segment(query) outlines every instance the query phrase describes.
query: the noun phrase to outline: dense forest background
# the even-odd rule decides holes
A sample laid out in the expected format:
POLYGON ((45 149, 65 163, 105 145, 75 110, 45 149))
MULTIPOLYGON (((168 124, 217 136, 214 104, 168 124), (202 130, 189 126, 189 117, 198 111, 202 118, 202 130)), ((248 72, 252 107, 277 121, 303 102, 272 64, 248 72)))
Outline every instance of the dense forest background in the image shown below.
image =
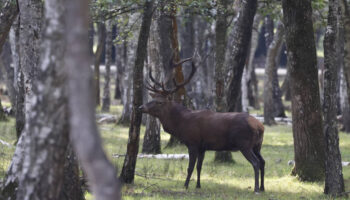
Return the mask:
MULTIPOLYGON (((90 199, 92 194, 97 199, 111 199, 152 197, 156 192, 156 198, 170 198, 188 194, 188 199, 205 198, 225 199, 227 195, 232 195, 226 173, 234 180, 238 173, 247 178, 234 182, 235 199, 260 198, 256 196, 246 196, 253 182, 253 172, 248 170, 243 157, 227 151, 219 151, 208 154, 204 167, 204 182, 210 189, 199 192, 182 189, 182 181, 187 171, 187 162, 176 158, 188 159, 187 152, 182 142, 172 135, 166 135, 158 118, 141 113, 140 106, 153 100, 147 88, 150 82, 158 83, 157 87, 165 89, 174 88, 176 83, 187 82, 185 86, 180 88, 171 96, 171 100, 193 110, 209 110, 217 112, 247 112, 265 124, 265 136, 262 152, 266 160, 266 185, 277 184, 287 177, 294 177, 291 188, 310 198, 346 197, 350 188, 350 172, 348 168, 350 157, 350 70, 350 2, 346 0, 285 0, 279 1, 235 0, 190 1, 182 0, 94 0, 90 1, 46 0, 0 0, 0 124, 2 131, 0 135, 0 199, 90 199), (160 160, 146 161, 139 158, 151 154, 160 154, 160 160), (173 161, 162 161, 164 154, 172 156, 173 161), (176 180, 176 187, 171 189, 172 180, 176 180), (197 67, 193 76, 192 64, 197 67)), ((286 188, 271 188, 261 198, 272 199, 277 198, 285 199, 294 197, 286 188)))

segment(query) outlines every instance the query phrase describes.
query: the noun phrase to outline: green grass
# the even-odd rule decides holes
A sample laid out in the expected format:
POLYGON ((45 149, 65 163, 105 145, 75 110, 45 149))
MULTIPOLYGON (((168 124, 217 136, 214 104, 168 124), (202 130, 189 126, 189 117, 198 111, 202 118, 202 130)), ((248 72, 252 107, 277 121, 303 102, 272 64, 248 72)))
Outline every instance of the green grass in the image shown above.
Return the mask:
MULTIPOLYGON (((287 164, 289 160, 293 160, 293 142, 291 126, 279 125, 278 126, 266 127, 265 136, 262 150, 262 154, 266 161, 265 192, 258 195, 254 194, 253 189, 254 185, 253 170, 251 166, 240 153, 233 153, 236 164, 219 164, 213 162, 214 156, 214 152, 207 152, 205 158, 201 175, 201 189, 195 189, 196 177, 196 169, 194 172, 190 184, 189 189, 185 190, 183 186, 187 171, 188 160, 171 160, 141 159, 137 160, 135 181, 133 185, 124 185, 122 189, 123 199, 194 199, 295 199, 332 199, 327 196, 323 195, 323 182, 317 182, 313 183, 305 182, 300 182, 297 178, 290 175, 292 167, 287 164)), ((124 127, 113 124, 106 124, 98 126, 100 130, 103 140, 103 144, 108 157, 118 170, 119 175, 124 159, 124 158, 113 158, 112 154, 125 154, 128 137, 128 127, 124 127)), ((4 177, 6 171, 15 148, 9 148, 0 144, 0 178, 4 177)), ((0 128, 2 132, 0 139, 13 144, 15 140, 14 120, 12 118, 7 122, 0 122, 0 128)), ((340 145, 343 161, 350 161, 350 135, 342 133, 340 133, 340 145)), ((174 148, 164 149, 169 138, 168 134, 162 132, 161 137, 162 153, 187 153, 186 147, 180 146, 174 148)), ((343 171, 346 187, 346 191, 350 191, 350 167, 344 167, 343 171)), ((111 111, 113 113, 119 115, 121 111, 121 106, 112 106, 111 111)), ((140 152, 141 151, 144 126, 141 130, 140 152)), ((85 194, 88 200, 94 197, 90 194, 85 194)))

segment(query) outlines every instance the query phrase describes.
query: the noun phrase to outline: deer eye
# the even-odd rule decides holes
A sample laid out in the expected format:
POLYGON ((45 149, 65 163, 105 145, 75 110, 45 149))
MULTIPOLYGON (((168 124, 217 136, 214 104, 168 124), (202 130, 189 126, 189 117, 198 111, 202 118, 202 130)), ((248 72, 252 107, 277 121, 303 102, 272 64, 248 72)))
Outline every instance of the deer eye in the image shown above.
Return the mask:
POLYGON ((159 105, 163 104, 163 102, 156 102, 157 105, 159 105))

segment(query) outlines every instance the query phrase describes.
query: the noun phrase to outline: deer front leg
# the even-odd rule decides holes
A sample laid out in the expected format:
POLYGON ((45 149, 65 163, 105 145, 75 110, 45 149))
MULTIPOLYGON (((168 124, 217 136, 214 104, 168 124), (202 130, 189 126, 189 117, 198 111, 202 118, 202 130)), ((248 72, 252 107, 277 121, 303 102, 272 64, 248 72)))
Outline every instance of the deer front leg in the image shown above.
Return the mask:
POLYGON ((189 163, 187 173, 187 177, 184 185, 187 190, 188 188, 189 183, 194 167, 198 154, 198 152, 193 150, 189 150, 189 163))

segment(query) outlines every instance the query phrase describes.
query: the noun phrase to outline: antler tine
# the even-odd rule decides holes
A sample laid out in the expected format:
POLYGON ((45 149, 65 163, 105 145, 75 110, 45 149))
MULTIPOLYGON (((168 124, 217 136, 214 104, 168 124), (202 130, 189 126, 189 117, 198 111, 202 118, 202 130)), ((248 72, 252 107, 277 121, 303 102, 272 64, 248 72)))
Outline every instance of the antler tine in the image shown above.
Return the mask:
POLYGON ((179 62, 173 64, 174 67, 177 67, 185 62, 186 62, 193 59, 193 57, 191 57, 184 59, 179 61, 179 62))
POLYGON ((152 70, 150 68, 149 73, 149 77, 152 82, 156 85, 160 87, 162 86, 162 84, 158 82, 153 78, 152 74, 152 70))
POLYGON ((192 70, 188 78, 183 83, 179 84, 178 85, 175 79, 173 79, 173 80, 175 87, 176 88, 168 92, 173 93, 175 92, 185 85, 188 84, 193 77, 196 71, 196 68, 194 62, 192 62, 192 70))

